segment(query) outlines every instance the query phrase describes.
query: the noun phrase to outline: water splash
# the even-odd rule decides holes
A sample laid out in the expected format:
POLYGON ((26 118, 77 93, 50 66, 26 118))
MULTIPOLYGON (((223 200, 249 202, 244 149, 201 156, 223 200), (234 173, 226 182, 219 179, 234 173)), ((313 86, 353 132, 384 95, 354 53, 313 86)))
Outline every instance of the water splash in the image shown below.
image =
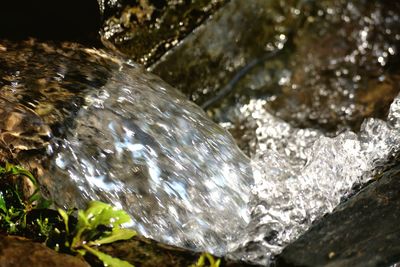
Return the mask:
POLYGON ((99 199, 124 208, 134 217, 134 227, 143 235, 176 245, 211 251, 218 254, 225 253, 227 244, 235 241, 249 221, 248 204, 252 179, 251 167, 248 158, 238 149, 230 135, 208 118, 200 108, 186 100, 176 91, 156 77, 139 69, 123 65, 100 90, 91 92, 86 98, 86 104, 78 113, 74 121, 74 127, 68 130, 66 138, 54 143, 55 159, 49 171, 51 178, 46 185, 56 198, 59 204, 82 207, 89 199, 99 199))
POLYGON ((264 100, 254 99, 237 110, 244 125, 255 130, 251 145, 251 161, 240 152, 232 138, 220 127, 209 120, 202 110, 155 76, 105 53, 68 44, 62 47, 30 41, 16 47, 6 42, 0 47, 8 53, 1 54, 2 63, 1 97, 8 99, 2 105, 2 116, 15 119, 3 125, 1 130, 10 131, 23 144, 17 147, 28 152, 39 149, 54 135, 51 148, 53 160, 41 181, 59 205, 82 207, 90 199, 100 199, 124 208, 132 214, 135 220, 133 227, 143 234, 172 244, 224 254, 267 265, 270 258, 307 229, 311 223, 333 209, 351 191, 353 186, 368 181, 376 170, 395 152, 399 151, 400 97, 396 98, 392 105, 386 122, 378 119, 367 119, 358 133, 347 131, 331 139, 316 130, 295 128, 267 112, 264 100), (57 127, 57 122, 66 123, 64 131, 48 133, 57 127), (32 128, 7 127, 12 125, 21 126, 33 122, 32 128), (38 135, 43 138, 42 142, 32 137, 38 135))
POLYGON ((249 159, 239 150, 231 136, 223 129, 207 118, 203 111, 157 77, 146 72, 131 62, 95 49, 90 49, 74 43, 44 43, 31 39, 19 42, 0 40, 0 153, 1 158, 8 160, 13 158, 28 168, 37 169, 41 185, 48 190, 51 198, 60 206, 83 207, 89 199, 100 199, 123 208, 131 213, 135 221, 133 226, 142 234, 173 244, 222 254, 227 251, 226 246, 238 239, 249 220, 248 204, 253 177, 249 159), (51 157, 44 155, 47 148, 51 157))
POLYGON ((212 252, 267 265, 271 257, 280 252, 282 248, 308 229, 312 222, 330 211, 347 195, 352 192, 353 185, 364 183, 371 179, 373 171, 387 160, 398 148, 400 137, 398 132, 400 101, 397 97, 391 108, 387 123, 378 119, 369 119, 364 122, 359 133, 347 131, 333 138, 327 137, 320 131, 311 129, 298 129, 270 114, 265 108, 266 100, 254 99, 237 110, 246 128, 256 129, 251 145, 251 163, 237 147, 233 139, 220 127, 209 120, 202 110, 155 76, 120 61, 114 61, 119 67, 98 90, 86 90, 84 104, 76 114, 72 127, 66 130, 65 137, 56 139, 52 146, 54 160, 45 174, 52 179, 45 180, 46 186, 58 204, 81 207, 90 199, 99 199, 124 208, 134 216, 134 227, 143 235, 176 245, 212 252))
POLYGON ((398 148, 400 138, 398 126, 400 117, 400 101, 397 97, 391 107, 387 122, 377 119, 369 119, 364 122, 359 133, 347 131, 333 138, 327 137, 320 131, 311 129, 298 129, 266 112, 264 100, 253 100, 239 109, 244 124, 255 129, 255 138, 252 143, 251 163, 237 148, 232 138, 221 128, 209 120, 201 110, 159 79, 137 68, 122 64, 120 70, 112 75, 100 90, 89 92, 82 107, 74 120, 74 127, 68 130, 65 137, 53 143, 54 161, 47 174, 53 178, 45 184, 60 205, 82 206, 90 199, 99 199, 127 209, 134 217, 134 227, 142 234, 172 244, 211 252, 266 265, 285 246, 305 232, 314 220, 333 210, 355 185, 364 183, 371 179, 374 170, 383 164, 398 148))
POLYGON ((391 155, 399 150, 400 133, 398 125, 399 117, 400 100, 397 96, 391 107, 387 123, 378 119, 366 119, 362 125, 359 133, 347 131, 333 138, 326 137, 321 133, 315 130, 303 129, 296 129, 271 115, 263 107, 266 101, 260 100, 253 100, 247 105, 242 108, 242 113, 249 116, 249 122, 258 124, 256 132, 256 146, 252 159, 255 181, 251 203, 252 211, 252 219, 246 231, 247 235, 237 246, 230 255, 235 258, 240 258, 266 265, 272 256, 277 254, 288 244, 297 238, 308 229, 312 222, 318 219, 335 208, 345 196, 351 192, 354 185, 365 183, 372 178, 374 170, 383 165, 391 155))

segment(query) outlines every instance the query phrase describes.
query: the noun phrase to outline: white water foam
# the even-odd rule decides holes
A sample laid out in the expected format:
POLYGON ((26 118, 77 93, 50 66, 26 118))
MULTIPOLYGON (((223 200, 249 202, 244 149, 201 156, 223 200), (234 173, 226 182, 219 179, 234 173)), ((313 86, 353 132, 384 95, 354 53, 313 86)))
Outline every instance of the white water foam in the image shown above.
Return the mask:
POLYGON ((241 110, 248 119, 248 123, 256 123, 256 148, 252 156, 252 162, 255 181, 251 203, 251 209, 252 219, 246 231, 246 237, 240 242, 232 246, 230 256, 261 264, 268 265, 271 256, 278 254, 285 246, 297 238, 308 229, 313 221, 332 211, 340 202, 342 198, 351 192, 354 185, 364 183, 373 178, 373 171, 386 162, 391 155, 399 150, 400 138, 399 126, 400 110, 400 98, 397 97, 391 107, 387 122, 372 118, 365 120, 359 133, 348 131, 333 138, 326 137, 316 130, 302 129, 295 129, 288 124, 274 117, 263 109, 264 100, 253 100, 241 110))

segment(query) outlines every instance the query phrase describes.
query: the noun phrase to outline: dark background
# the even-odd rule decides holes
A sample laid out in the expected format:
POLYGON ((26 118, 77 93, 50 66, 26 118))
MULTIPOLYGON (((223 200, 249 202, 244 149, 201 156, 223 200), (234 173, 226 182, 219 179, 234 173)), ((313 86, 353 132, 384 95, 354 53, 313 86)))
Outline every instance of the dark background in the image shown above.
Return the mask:
POLYGON ((0 38, 15 39, 25 39, 29 37, 34 37, 45 40, 76 41, 87 43, 98 43, 98 33, 100 26, 101 16, 98 4, 96 0, 8 0, 0 2, 0 38))

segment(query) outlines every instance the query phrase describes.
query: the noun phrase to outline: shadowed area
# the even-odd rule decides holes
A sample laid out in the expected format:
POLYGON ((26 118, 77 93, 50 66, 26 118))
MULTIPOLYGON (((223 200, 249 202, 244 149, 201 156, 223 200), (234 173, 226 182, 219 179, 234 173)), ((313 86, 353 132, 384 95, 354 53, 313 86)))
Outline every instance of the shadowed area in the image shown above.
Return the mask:
POLYGON ((0 4, 0 38, 17 39, 24 39, 28 37, 34 37, 51 40, 71 40, 90 43, 95 43, 98 38, 98 33, 100 25, 100 11, 99 6, 96 0, 62 0, 58 1, 48 0, 41 0, 29 1, 17 0, 15 1, 2 1, 0 4))

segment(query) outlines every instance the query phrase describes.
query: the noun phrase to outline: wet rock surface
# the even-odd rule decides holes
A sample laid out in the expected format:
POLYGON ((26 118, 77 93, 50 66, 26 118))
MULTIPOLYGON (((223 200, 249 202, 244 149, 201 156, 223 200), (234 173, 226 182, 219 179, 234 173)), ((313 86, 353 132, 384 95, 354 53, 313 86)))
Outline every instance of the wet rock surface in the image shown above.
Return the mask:
POLYGON ((150 67, 152 71, 182 91, 198 104, 202 104, 216 93, 220 89, 242 68, 250 61, 283 45, 284 41, 278 38, 280 34, 286 35, 291 27, 296 25, 295 15, 290 13, 286 6, 295 6, 293 0, 283 4, 278 1, 239 1, 235 0, 228 3, 215 14, 210 21, 197 30, 180 44, 177 48, 150 67))
POLYGON ((318 1, 301 27, 294 38, 295 50, 288 62, 286 75, 283 75, 280 82, 280 92, 267 105, 275 115, 289 122, 298 127, 307 128, 320 128, 331 132, 346 127, 357 131, 365 117, 386 118, 387 108, 399 91, 399 70, 396 66, 400 44, 400 30, 397 25, 400 21, 400 5, 392 1, 318 1))
POLYGON ((45 154, 45 148, 53 137, 61 137, 72 122, 74 116, 84 102, 84 95, 88 88, 98 88, 105 84, 112 68, 112 64, 105 67, 105 62, 112 62, 112 59, 99 55, 99 51, 88 48, 76 43, 65 42, 61 44, 54 42, 40 42, 34 39, 16 42, 4 40, 0 40, 0 113, 2 117, 0 124, 0 141, 1 159, 24 161, 25 157, 29 158, 34 154, 45 154))
POLYGON ((19 267, 24 266, 47 267, 53 266, 56 267, 89 267, 90 265, 81 259, 68 255, 59 253, 43 245, 24 238, 13 236, 2 236, 0 238, 0 267, 19 267))
POLYGON ((206 0, 184 1, 167 1, 145 0, 127 0, 113 1, 99 0, 103 13, 104 21, 101 33, 103 40, 106 45, 114 47, 137 62, 146 65, 152 64, 155 61, 167 51, 175 46, 186 36, 202 23, 220 7, 224 5, 229 0, 206 0))
POLYGON ((399 22, 400 4, 393 1, 367 1, 363 0, 351 1, 263 1, 232 1, 219 10, 212 19, 187 38, 176 48, 150 67, 152 71, 185 93, 190 99, 210 110, 214 120, 233 123, 232 132, 243 133, 243 124, 239 118, 239 108, 234 109, 235 104, 240 107, 248 103, 250 99, 265 99, 264 109, 297 127, 304 128, 316 128, 328 133, 334 133, 345 128, 357 130, 363 119, 370 116, 384 118, 390 103, 399 90, 399 76, 397 55, 400 42, 399 22))
MULTIPOLYGON (((200 255, 200 253, 186 250, 184 249, 162 244, 150 239, 146 239, 142 237, 136 237, 131 240, 124 242, 119 242, 101 247, 101 251, 118 258, 128 261, 136 266, 147 267, 156 267, 160 266, 167 267, 187 267, 196 262, 200 255)), ((228 259, 222 259, 221 267, 247 267, 256 266, 244 262, 236 261, 232 261, 228 259)))
POLYGON ((399 224, 400 218, 400 167, 398 161, 396 166, 385 172, 379 180, 369 185, 356 195, 336 208, 332 214, 327 215, 318 222, 306 233, 291 245, 287 246, 277 260, 277 266, 358 266, 362 267, 375 266, 389 266, 400 260, 400 228, 399 224))

